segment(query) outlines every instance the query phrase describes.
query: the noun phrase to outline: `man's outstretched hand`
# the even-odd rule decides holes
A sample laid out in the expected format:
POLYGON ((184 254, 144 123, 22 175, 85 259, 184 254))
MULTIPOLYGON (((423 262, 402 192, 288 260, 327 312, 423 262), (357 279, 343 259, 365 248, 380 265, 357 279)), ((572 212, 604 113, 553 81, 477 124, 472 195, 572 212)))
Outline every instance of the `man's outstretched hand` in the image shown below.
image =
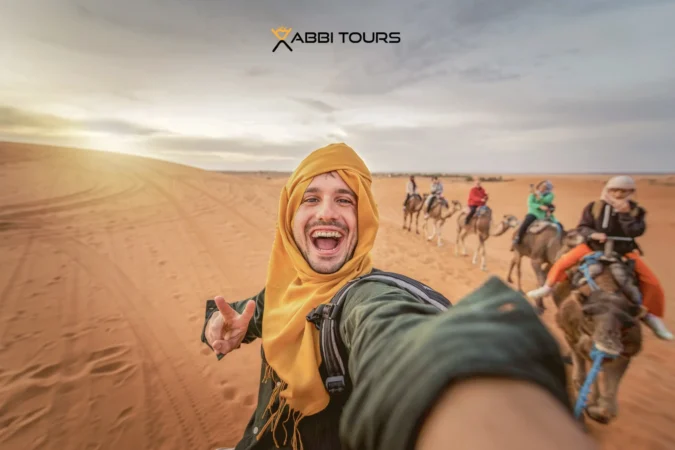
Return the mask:
POLYGON ((216 354, 221 354, 225 355, 237 348, 238 348, 246 334, 249 323, 255 311, 255 301, 252 300, 247 303, 242 314, 237 313, 224 299, 222 296, 218 296, 213 298, 218 308, 218 312, 214 312, 207 324, 205 335, 209 344, 214 350, 216 354))

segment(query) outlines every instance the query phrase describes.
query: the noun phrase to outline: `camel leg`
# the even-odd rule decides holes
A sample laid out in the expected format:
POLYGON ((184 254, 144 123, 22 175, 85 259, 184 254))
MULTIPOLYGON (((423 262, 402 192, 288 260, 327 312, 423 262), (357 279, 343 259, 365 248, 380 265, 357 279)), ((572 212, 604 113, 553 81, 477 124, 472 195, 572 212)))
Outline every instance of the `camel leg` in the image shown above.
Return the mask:
MULTIPOLYGON (((538 281, 538 287, 543 286, 546 280, 546 278, 541 268, 541 261, 537 259, 531 259, 530 262, 538 281)), ((540 297, 535 300, 539 314, 546 310, 543 298, 540 297)))
POLYGON ((420 235, 419 228, 419 218, 420 212, 418 211, 416 215, 416 234, 420 235))
POLYGON ((438 233, 437 228, 437 224, 435 220, 433 222, 433 232, 427 238, 428 241, 431 241, 437 234, 438 233))
POLYGON ((439 247, 442 246, 442 236, 441 238, 442 230, 442 224, 439 224, 438 228, 437 237, 437 244, 439 247))
POLYGON ((531 259, 531 264, 537 278, 538 282, 538 286, 542 286, 545 284, 546 280, 546 275, 542 269, 542 261, 537 259, 531 259))
POLYGON ((459 254, 460 239, 461 233, 461 229, 458 228, 457 231, 456 235, 455 250, 455 256, 458 256, 459 254))
POLYGON ((516 260, 516 274, 518 277, 518 292, 524 292, 522 283, 523 279, 523 270, 522 272, 523 256, 522 254, 516 252, 517 257, 516 260))
POLYGON ((486 247, 485 243, 486 239, 481 239, 480 241, 481 255, 481 268, 482 272, 487 270, 486 261, 486 247))
POLYGON ((510 263, 507 275, 507 282, 512 284, 513 280, 512 276, 513 270, 516 266, 516 262, 518 257, 517 253, 514 253, 514 255, 511 260, 510 263))
POLYGON ((617 396, 618 390, 621 380, 629 365, 630 360, 626 358, 618 358, 603 367, 604 375, 604 391, 600 397, 598 404, 587 407, 587 413, 592 419, 604 424, 608 423, 617 416, 618 412, 617 396))
POLYGON ((462 247, 462 255, 464 256, 468 256, 468 252, 466 246, 466 241, 465 243, 466 238, 468 235, 468 231, 466 231, 462 233, 462 237, 461 241, 462 247))
POLYGON ((524 292, 522 288, 522 267, 521 269, 522 263, 522 255, 518 254, 517 263, 517 272, 518 282, 517 284, 519 292, 523 293, 524 292))
POLYGON ((472 264, 474 264, 474 266, 477 262, 478 256, 481 249, 482 242, 481 244, 480 239, 479 237, 479 242, 474 252, 474 254, 472 260, 472 264))

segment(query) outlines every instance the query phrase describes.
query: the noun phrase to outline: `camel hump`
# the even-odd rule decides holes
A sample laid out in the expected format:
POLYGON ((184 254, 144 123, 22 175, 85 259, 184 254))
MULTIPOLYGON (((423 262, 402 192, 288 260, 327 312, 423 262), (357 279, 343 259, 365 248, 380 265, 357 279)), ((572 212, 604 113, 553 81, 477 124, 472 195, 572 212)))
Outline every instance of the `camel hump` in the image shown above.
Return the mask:
POLYGON ((557 229, 557 225, 551 221, 545 220, 536 220, 529 226, 527 232, 533 234, 538 234, 550 227, 556 229, 557 229))

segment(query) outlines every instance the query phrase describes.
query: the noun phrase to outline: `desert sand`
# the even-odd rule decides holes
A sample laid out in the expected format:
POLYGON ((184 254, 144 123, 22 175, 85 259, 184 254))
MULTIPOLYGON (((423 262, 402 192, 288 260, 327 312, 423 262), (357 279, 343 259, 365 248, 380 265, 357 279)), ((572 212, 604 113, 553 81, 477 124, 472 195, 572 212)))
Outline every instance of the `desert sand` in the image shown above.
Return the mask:
MULTIPOLYGON (((0 143, 0 449, 38 449, 207 449, 235 445, 255 405, 259 372, 259 343, 247 345, 220 361, 200 342, 205 300, 220 294, 233 301, 256 294, 263 286, 272 239, 279 192, 286 178, 278 176, 221 174, 154 160, 119 154, 0 143)), ((494 274, 505 278, 510 256, 509 234, 487 240, 488 271, 483 273, 468 257, 454 257, 455 218, 446 223, 443 247, 401 229, 405 178, 376 177, 374 188, 382 217, 374 254, 375 266, 416 277, 456 301, 494 274)), ((675 449, 675 344, 658 340, 645 328, 644 350, 632 364, 619 391, 620 417, 608 426, 589 421, 591 432, 604 449, 675 449)), ((640 241, 648 262, 662 280, 669 298, 665 321, 675 329, 675 273, 671 259, 675 248, 675 176, 643 176, 639 178, 638 200, 648 209, 648 231, 640 241)), ((606 176, 552 177, 558 197, 557 214, 567 228, 575 226, 583 205, 598 197, 606 176)), ((528 185, 543 178, 535 175, 506 182, 485 183, 495 213, 524 216, 528 185)), ((470 183, 445 181, 446 197, 465 203, 470 183)), ((525 290, 536 286, 528 259, 523 266, 525 290)), ((550 302, 543 319, 559 338, 550 302)), ((429 179, 418 178, 422 192, 428 190, 429 179)), ((471 252, 476 246, 476 237, 466 239, 471 252)))

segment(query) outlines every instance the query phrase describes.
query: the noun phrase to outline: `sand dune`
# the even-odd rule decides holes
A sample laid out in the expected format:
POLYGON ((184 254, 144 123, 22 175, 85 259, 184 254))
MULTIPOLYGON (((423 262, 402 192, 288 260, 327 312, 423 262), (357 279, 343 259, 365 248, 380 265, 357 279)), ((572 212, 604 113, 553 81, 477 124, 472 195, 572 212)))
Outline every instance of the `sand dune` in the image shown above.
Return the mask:
MULTIPOLYGON (((248 345, 219 362, 199 341, 205 300, 219 293, 234 301, 258 292, 264 282, 279 192, 285 178, 211 173, 170 163, 108 153, 0 143, 0 425, 0 449, 208 449, 235 444, 256 403, 260 344, 248 345)), ((403 272, 433 286, 453 300, 471 291, 492 273, 505 277, 510 257, 508 235, 488 240, 488 273, 482 272, 468 258, 454 257, 454 220, 444 228, 445 247, 438 248, 413 233, 401 230, 405 179, 380 177, 374 184, 382 221, 374 255, 377 267, 403 272)), ((645 349, 626 374, 620 393, 620 419, 608 426, 590 425, 604 449, 675 449, 675 347, 646 333, 645 349)), ((648 232, 641 242, 649 261, 670 295, 666 322, 675 329, 675 278, 670 258, 675 248, 674 179, 641 176, 639 198, 648 210, 648 232)), ((606 177, 556 177, 558 215, 567 227, 574 226, 585 203, 597 197, 606 177)), ((486 184, 495 213, 523 216, 528 184, 539 177, 523 177, 511 182, 486 184)), ((465 202, 468 183, 446 183, 447 196, 465 202)), ((534 277, 527 262, 524 266, 525 288, 534 287, 534 277)), ((550 325, 553 313, 550 307, 543 319, 550 325)), ((476 247, 475 236, 468 239, 470 250, 476 247)), ((419 180, 425 191, 429 180, 419 180)))

